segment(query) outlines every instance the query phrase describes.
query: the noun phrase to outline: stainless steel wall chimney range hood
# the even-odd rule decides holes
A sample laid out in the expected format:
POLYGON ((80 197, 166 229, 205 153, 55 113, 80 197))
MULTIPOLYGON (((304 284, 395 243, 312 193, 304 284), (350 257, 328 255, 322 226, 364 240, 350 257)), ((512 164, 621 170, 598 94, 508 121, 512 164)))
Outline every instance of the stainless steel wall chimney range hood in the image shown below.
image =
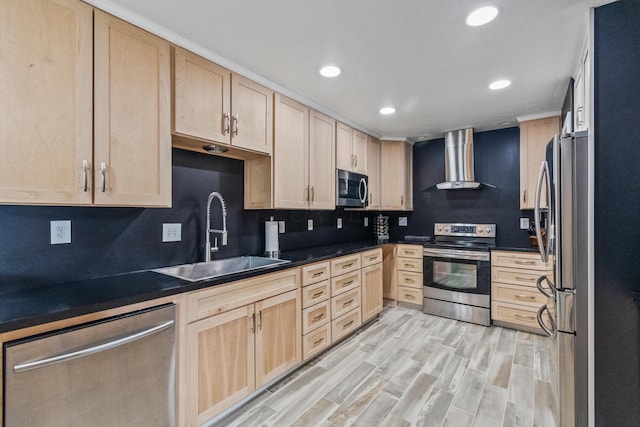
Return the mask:
POLYGON ((442 190, 465 189, 479 189, 483 184, 474 181, 474 162, 473 139, 473 128, 468 128, 445 133, 445 181, 436 185, 437 188, 442 190))

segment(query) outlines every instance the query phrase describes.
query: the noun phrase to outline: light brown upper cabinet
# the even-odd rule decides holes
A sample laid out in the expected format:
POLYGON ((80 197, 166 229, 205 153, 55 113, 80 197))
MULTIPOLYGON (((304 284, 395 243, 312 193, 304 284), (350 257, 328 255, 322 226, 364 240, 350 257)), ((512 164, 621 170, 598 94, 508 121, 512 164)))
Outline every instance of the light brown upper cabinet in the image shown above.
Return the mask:
POLYGON ((367 136, 367 163, 368 185, 369 196, 367 209, 372 210, 380 210, 380 173, 381 161, 380 157, 381 153, 381 145, 380 141, 370 136, 367 136))
MULTIPOLYGON (((181 148, 202 150, 203 142, 212 142, 263 154, 272 154, 273 106, 273 91, 179 47, 175 47, 173 60, 174 64, 173 82, 174 86, 174 103, 173 132, 176 137, 173 144, 181 148)), ((231 156, 251 158, 251 153, 234 152, 231 156)))
POLYGON ((348 126, 337 121, 336 128, 336 168, 346 170, 367 175, 367 135, 348 126))
POLYGON ((95 10, 94 91, 94 203, 101 205, 124 206, 171 206, 171 146, 170 123, 170 47, 168 42, 101 11, 95 10))
POLYGON ((318 209, 331 210, 335 209, 335 120, 334 120, 280 94, 275 94, 275 108, 274 150, 271 164, 261 159, 246 160, 245 165, 245 208, 318 209), (270 206, 269 186, 273 177, 273 206, 270 206))
POLYGON ((168 43, 102 12, 93 9, 84 3, 74 0, 17 0, 0 2, 0 105, 0 203, 67 205, 167 206, 171 204, 171 151, 169 127, 170 60, 168 43))
MULTIPOLYGON (((520 122, 520 209, 533 209, 535 201, 535 194, 538 176, 542 161, 545 160, 545 153, 546 145, 560 129, 560 124, 559 117, 552 117, 542 119, 520 122)), ((546 202, 546 186, 543 186, 543 191, 541 197, 541 201, 546 202)), ((546 207, 546 203, 542 203, 542 207, 546 207)))
POLYGON ((393 210, 408 211, 413 210, 413 193, 412 166, 413 158, 411 145, 402 141, 381 141, 381 160, 381 174, 380 181, 381 195, 380 210, 393 210))

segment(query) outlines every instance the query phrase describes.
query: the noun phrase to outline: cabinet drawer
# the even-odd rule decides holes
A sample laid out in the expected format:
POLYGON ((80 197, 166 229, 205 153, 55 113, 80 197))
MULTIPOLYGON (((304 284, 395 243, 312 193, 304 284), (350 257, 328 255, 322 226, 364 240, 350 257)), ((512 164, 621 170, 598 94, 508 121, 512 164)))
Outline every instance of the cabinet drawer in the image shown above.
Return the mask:
POLYGON ((412 258, 408 258, 398 257, 398 270, 409 271, 413 272, 422 273, 423 271, 423 266, 422 259, 412 258))
POLYGON ((360 288, 361 278, 361 274, 360 270, 355 272, 331 278, 331 296, 335 296, 339 294, 350 290, 356 288, 360 288))
POLYGON ((330 280, 326 280, 321 282, 307 286, 302 288, 302 307, 306 308, 318 303, 329 299, 330 293, 330 280))
POLYGON ((353 331, 357 329, 361 324, 361 312, 359 307, 353 310, 352 310, 343 316, 331 322, 332 328, 332 341, 334 342, 353 331))
POLYGON ((306 266, 302 267, 302 285, 305 286, 322 281, 322 280, 329 279, 330 275, 330 265, 329 260, 325 262, 316 263, 306 266))
POLYGON ((330 318, 330 300, 325 301, 305 309, 302 312, 302 320, 303 334, 306 334, 329 322, 330 318))
POLYGON ((423 255, 423 246, 419 245, 415 245, 399 244, 398 247, 398 257, 402 257, 418 259, 422 259, 423 255))
POLYGON ((190 322, 227 311, 299 288, 300 278, 300 270, 297 268, 275 273, 262 275, 253 278, 213 287, 205 290, 193 292, 187 295, 187 317, 190 322))
POLYGON ((330 322, 325 325, 320 327, 314 331, 308 334, 303 336, 303 360, 307 360, 314 355, 326 348, 331 344, 331 332, 332 326, 330 322))
POLYGON ((521 269, 532 269, 542 271, 552 270, 553 266, 553 263, 551 259, 546 263, 542 262, 540 255, 535 252, 531 253, 519 252, 497 251, 491 251, 491 260, 492 266, 511 267, 521 269))
POLYGON ((492 267, 491 272, 492 282, 498 282, 518 285, 536 288, 536 282, 539 277, 545 273, 543 271, 527 270, 502 267, 492 267))
POLYGON ((375 249, 367 251, 361 253, 362 267, 364 267, 382 262, 383 259, 382 250, 380 247, 379 249, 375 249))
POLYGON ((358 270, 360 269, 360 254, 355 254, 357 255, 352 255, 340 257, 333 260, 331 260, 331 277, 335 276, 358 270))
POLYGON ((526 287, 501 283, 497 282, 493 282, 491 296, 492 300, 510 303, 520 304, 538 308, 542 305, 548 303, 548 299, 536 288, 526 287))
POLYGON ((513 324, 525 326, 537 329, 542 331, 537 322, 536 318, 537 312, 537 308, 495 301, 492 301, 492 309, 491 313, 493 320, 508 322, 513 324))
POLYGON ((331 318, 335 319, 341 316, 347 312, 355 308, 360 306, 360 289, 358 288, 340 295, 331 299, 331 318))
POLYGON ((398 271, 398 286, 410 287, 413 288, 422 289, 423 285, 423 276, 421 273, 417 273, 405 271, 398 271))
POLYGON ((419 289, 402 286, 398 286, 398 301, 404 302, 421 305, 423 304, 423 293, 422 289, 419 289))

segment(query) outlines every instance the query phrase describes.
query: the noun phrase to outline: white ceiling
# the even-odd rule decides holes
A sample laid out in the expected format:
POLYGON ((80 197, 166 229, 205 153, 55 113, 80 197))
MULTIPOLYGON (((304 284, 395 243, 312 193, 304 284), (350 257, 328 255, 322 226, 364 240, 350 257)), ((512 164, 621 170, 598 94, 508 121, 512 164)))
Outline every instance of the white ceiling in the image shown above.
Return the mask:
POLYGON ((275 89, 376 136, 407 137, 418 140, 441 137, 444 131, 470 126, 481 131, 518 125, 515 117, 560 110, 569 78, 573 74, 586 34, 589 8, 611 2, 606 0, 185 0, 86 0, 91 3, 275 89), (467 27, 464 20, 471 10, 488 4, 498 5, 500 13, 495 21, 483 27, 467 27), (325 79, 317 73, 324 64, 336 64, 343 73, 335 79, 325 79), (504 78, 512 80, 511 87, 500 91, 488 90, 489 82, 504 78), (377 110, 386 105, 394 105, 398 112, 391 116, 381 116, 377 110))

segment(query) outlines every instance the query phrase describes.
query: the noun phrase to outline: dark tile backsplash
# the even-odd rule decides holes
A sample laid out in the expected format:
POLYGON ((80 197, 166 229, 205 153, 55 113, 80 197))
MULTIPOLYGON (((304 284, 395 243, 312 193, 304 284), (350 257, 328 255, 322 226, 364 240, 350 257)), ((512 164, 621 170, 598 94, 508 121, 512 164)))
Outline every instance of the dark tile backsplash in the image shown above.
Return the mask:
MULTIPOLYGON (((264 250, 264 221, 273 216, 278 220, 286 220, 286 233, 279 236, 281 250, 290 250, 331 243, 373 238, 372 227, 363 227, 363 218, 374 214, 339 210, 331 211, 244 211, 243 206, 243 161, 173 149, 173 208, 139 208, 15 206, 0 206, 0 291, 7 287, 31 286, 92 278, 169 265, 201 261, 204 257, 204 240, 207 196, 212 191, 219 191, 226 200, 229 237, 227 246, 222 246, 214 258, 250 254, 261 254, 264 250), (50 220, 70 219, 72 223, 72 244, 50 245, 50 220), (162 223, 182 223, 182 242, 162 243, 162 223), (314 231, 306 231, 307 219, 314 219, 314 231), (338 215, 343 218, 343 228, 339 230, 335 226, 338 215)), ((214 228, 220 225, 220 211, 218 202, 214 200, 212 208, 214 228)))

